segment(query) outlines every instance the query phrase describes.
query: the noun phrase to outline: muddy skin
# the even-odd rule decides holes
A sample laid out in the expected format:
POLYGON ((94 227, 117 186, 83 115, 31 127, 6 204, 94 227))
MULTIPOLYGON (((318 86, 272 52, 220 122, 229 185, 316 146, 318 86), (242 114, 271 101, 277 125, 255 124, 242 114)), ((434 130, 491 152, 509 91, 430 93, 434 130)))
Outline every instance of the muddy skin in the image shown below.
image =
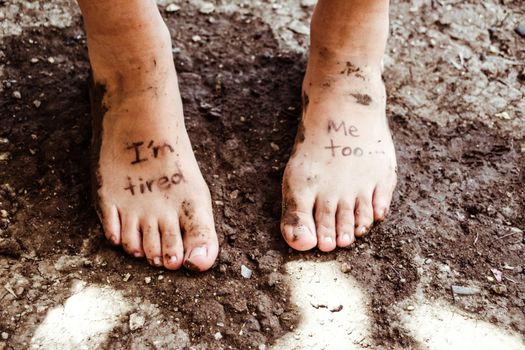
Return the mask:
POLYGON ((344 64, 346 64, 346 67, 339 73, 342 74, 346 74, 346 76, 355 75, 355 76, 364 80, 365 80, 365 77, 360 73, 361 69, 353 64, 352 62, 348 61, 344 64))
POLYGON ((365 106, 369 106, 372 102, 372 99, 368 94, 352 93, 351 96, 355 98, 357 103, 365 106))
POLYGON ((197 266, 188 260, 186 260, 183 264, 184 267, 189 270, 196 272, 201 272, 201 271, 198 266, 197 266))
POLYGON ((183 212, 185 216, 188 220, 192 220, 194 214, 194 210, 191 203, 189 201, 185 200, 182 202, 182 206, 183 212))
POLYGON ((99 161, 103 132, 103 119, 109 108, 103 102, 106 92, 106 86, 95 81, 91 75, 90 80, 89 91, 91 108, 92 126, 92 135, 90 155, 91 175, 91 183, 92 199, 93 205, 98 215, 102 220, 102 212, 100 209, 100 198, 98 192, 102 185, 102 180, 99 171, 100 166, 99 161))
MULTIPOLYGON (((298 206, 294 200, 287 200, 290 196, 290 191, 288 183, 283 182, 282 190, 283 196, 281 218, 282 216, 282 223, 285 225, 297 225, 299 221, 299 218, 297 214, 295 214, 295 210, 298 206)), ((293 241, 297 241, 298 237, 294 235, 293 241)))
MULTIPOLYGON (((296 152, 297 145, 304 142, 305 138, 305 134, 304 123, 302 119, 298 127, 295 139, 294 145, 292 149, 290 157, 294 156, 296 152)), ((303 91, 301 101, 302 99, 302 116, 304 116, 308 108, 309 104, 309 97, 305 91, 303 91)))

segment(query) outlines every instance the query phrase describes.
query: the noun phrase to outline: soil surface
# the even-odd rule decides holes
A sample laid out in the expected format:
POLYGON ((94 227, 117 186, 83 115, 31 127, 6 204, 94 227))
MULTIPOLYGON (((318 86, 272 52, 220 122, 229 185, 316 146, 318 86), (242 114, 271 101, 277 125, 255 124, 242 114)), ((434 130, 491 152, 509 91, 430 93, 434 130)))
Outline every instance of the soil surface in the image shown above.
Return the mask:
MULTIPOLYGON (((254 349, 269 345, 299 324, 299 312, 289 302, 289 288, 284 281, 283 263, 295 259, 344 261, 369 296, 374 348, 418 348, 418 344, 401 325, 393 304, 411 297, 424 276, 423 291, 428 298, 444 299, 484 320, 525 335, 525 86, 525 39, 518 34, 509 18, 525 15, 521 1, 505 1, 506 5, 466 1, 461 11, 447 10, 448 2, 434 1, 421 4, 413 12, 405 1, 392 9, 392 36, 384 76, 389 94, 388 112, 398 154, 399 181, 390 216, 351 248, 326 255, 315 251, 299 254, 288 249, 279 232, 281 177, 293 143, 300 116, 300 85, 306 62, 304 54, 283 50, 270 27, 258 17, 239 13, 204 15, 192 6, 165 15, 174 40, 174 59, 178 70, 188 130, 201 167, 212 194, 221 250, 216 266, 205 274, 163 271, 129 257, 106 242, 91 203, 89 177, 90 122, 88 88, 89 66, 80 19, 68 28, 36 27, 3 39, 0 56, 3 69, 0 108, 0 328, 9 337, 0 339, 0 349, 26 349, 37 325, 46 317, 47 311, 67 299, 69 287, 79 279, 91 284, 108 285, 139 304, 145 301, 156 306, 158 320, 170 320, 187 333, 194 348, 214 348, 220 342, 221 348, 254 349), (460 297, 451 294, 451 285, 480 288, 476 296, 460 297), (254 271, 250 279, 241 276, 241 264, 254 271), (499 281, 491 269, 503 272, 499 281)), ((125 321, 113 331, 102 348, 117 349, 132 347, 136 338, 142 338, 146 348, 157 348, 139 329, 132 333, 125 321)))

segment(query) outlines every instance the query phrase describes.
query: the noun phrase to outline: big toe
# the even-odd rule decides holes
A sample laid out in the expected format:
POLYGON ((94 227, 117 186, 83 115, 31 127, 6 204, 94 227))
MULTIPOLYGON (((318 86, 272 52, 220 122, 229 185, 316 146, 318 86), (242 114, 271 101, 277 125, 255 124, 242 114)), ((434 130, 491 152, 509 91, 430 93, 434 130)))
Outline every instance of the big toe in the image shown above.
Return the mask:
POLYGON ((217 235, 215 230, 211 208, 205 205, 200 206, 184 200, 181 218, 181 225, 184 232, 183 238, 184 254, 184 258, 183 265, 188 269, 196 271, 205 271, 212 267, 218 255, 218 242, 217 235))
POLYGON ((283 202, 281 222, 281 231, 284 238, 289 246, 299 251, 306 251, 315 247, 317 243, 315 223, 312 216, 314 199, 307 195, 296 195, 287 191, 283 191, 283 202))

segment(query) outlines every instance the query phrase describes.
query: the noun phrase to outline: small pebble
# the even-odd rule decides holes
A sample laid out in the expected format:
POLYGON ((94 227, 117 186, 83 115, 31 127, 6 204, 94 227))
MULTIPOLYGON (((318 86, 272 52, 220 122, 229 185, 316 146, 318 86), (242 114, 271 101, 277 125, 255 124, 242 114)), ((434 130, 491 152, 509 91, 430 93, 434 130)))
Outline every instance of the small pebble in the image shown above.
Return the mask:
POLYGON ((214 338, 217 340, 219 340, 223 338, 222 334, 220 332, 216 332, 214 335, 214 338))
POLYGON ((507 288, 506 286, 501 284, 496 284, 498 285, 493 285, 491 289, 497 294, 502 295, 506 294, 507 292, 507 288))
POLYGON ((411 311, 415 310, 415 307, 411 305, 407 306, 406 309, 407 311, 411 311))
POLYGON ((151 283, 151 279, 152 281, 151 277, 145 277, 145 283, 147 284, 151 283))
POLYGON ((12 96, 16 99, 21 99, 22 97, 20 92, 18 91, 14 91, 12 94, 12 96))
POLYGON ((317 0, 301 0, 300 4, 301 4, 302 7, 312 7, 316 4, 317 0))
POLYGON ((507 112, 503 111, 505 112, 497 113, 495 114, 495 118, 496 117, 503 120, 509 120, 511 119, 510 115, 507 112))
POLYGON ((199 10, 200 13, 204 14, 208 14, 212 13, 215 9, 215 7, 213 3, 205 2, 207 3, 203 3, 199 10))
POLYGON ((200 42, 202 40, 200 36, 198 35, 193 35, 192 37, 192 41, 196 42, 200 42))
POLYGON ((143 327, 145 323, 145 317, 137 313, 134 313, 129 316, 129 326, 131 331, 134 331, 143 327))
POLYGON ((8 152, 3 152, 5 153, 0 153, 0 161, 7 161, 11 159, 11 154, 8 152))
POLYGON ((131 275, 130 273, 126 273, 123 278, 124 283, 125 282, 129 281, 129 280, 131 276, 131 275))
POLYGON ((222 273, 226 273, 227 269, 226 265, 222 264, 219 266, 219 271, 222 273))
POLYGON ((34 100, 33 103, 36 108, 39 108, 41 105, 41 101, 37 100, 34 100))
POLYGON ((3 332, 1 333, 1 337, 3 340, 7 340, 9 338, 9 334, 7 332, 3 332))
POLYGON ((0 137, 0 144, 7 144, 9 143, 9 139, 0 137))
POLYGON ((341 272, 346 273, 350 272, 351 271, 351 267, 350 264, 349 264, 345 262, 341 264, 341 272))
POLYGON ((521 23, 515 27, 515 32, 523 38, 525 38, 525 24, 521 23))
POLYGON ((474 295, 479 293, 480 292, 479 289, 471 287, 466 287, 453 285, 451 286, 452 292, 456 295, 474 295))
POLYGON ((251 278, 252 274, 252 270, 247 267, 248 266, 242 265, 241 266, 241 273, 242 277, 246 278, 247 279, 251 278))
POLYGON ((55 63, 55 59, 53 57, 49 57, 48 60, 48 62, 52 64, 55 63))
POLYGON ((280 149, 280 147, 276 144, 272 142, 270 144, 271 148, 275 151, 279 151, 280 149))
POLYGON ((164 276, 163 275, 159 275, 158 278, 159 282, 160 281, 164 279, 164 276))
POLYGON ((39 62, 39 59, 37 58, 31 58, 30 62, 34 64, 35 63, 39 62))
POLYGON ((6 210, 2 209, 1 211, 0 209, 0 216, 3 218, 7 218, 8 216, 8 212, 6 210))
POLYGON ((165 10, 167 11, 165 12, 171 13, 176 12, 180 10, 180 6, 177 5, 172 3, 167 6, 165 10))

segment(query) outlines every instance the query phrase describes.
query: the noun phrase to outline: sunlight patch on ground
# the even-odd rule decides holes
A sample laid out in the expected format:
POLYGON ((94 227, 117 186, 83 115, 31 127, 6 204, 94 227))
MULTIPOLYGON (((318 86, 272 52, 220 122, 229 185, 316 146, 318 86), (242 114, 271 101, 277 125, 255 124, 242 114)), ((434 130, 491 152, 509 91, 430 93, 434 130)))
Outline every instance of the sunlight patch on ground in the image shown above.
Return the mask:
POLYGON ((73 289, 73 293, 64 304, 56 307, 49 311, 45 319, 37 328, 31 342, 30 349, 94 349, 105 340, 107 335, 119 322, 121 316, 130 310, 130 306, 119 292, 106 287, 85 286, 84 282, 79 282, 73 289))
POLYGON ((291 301, 296 304, 301 313, 301 320, 297 329, 279 339, 272 350, 313 349, 360 349, 370 343, 368 339, 368 330, 369 324, 364 294, 351 276, 343 274, 340 270, 340 264, 336 262, 323 262, 293 261, 285 265, 288 273, 288 282, 291 289, 292 297, 291 301))
POLYGON ((432 305, 428 304, 423 304, 416 306, 414 311, 409 314, 404 315, 405 324, 415 338, 424 346, 429 349, 436 350, 462 349, 491 350, 496 349, 517 350, 521 350, 525 349, 525 344, 521 338, 517 335, 508 333, 487 322, 477 320, 443 303, 436 302, 432 305))

